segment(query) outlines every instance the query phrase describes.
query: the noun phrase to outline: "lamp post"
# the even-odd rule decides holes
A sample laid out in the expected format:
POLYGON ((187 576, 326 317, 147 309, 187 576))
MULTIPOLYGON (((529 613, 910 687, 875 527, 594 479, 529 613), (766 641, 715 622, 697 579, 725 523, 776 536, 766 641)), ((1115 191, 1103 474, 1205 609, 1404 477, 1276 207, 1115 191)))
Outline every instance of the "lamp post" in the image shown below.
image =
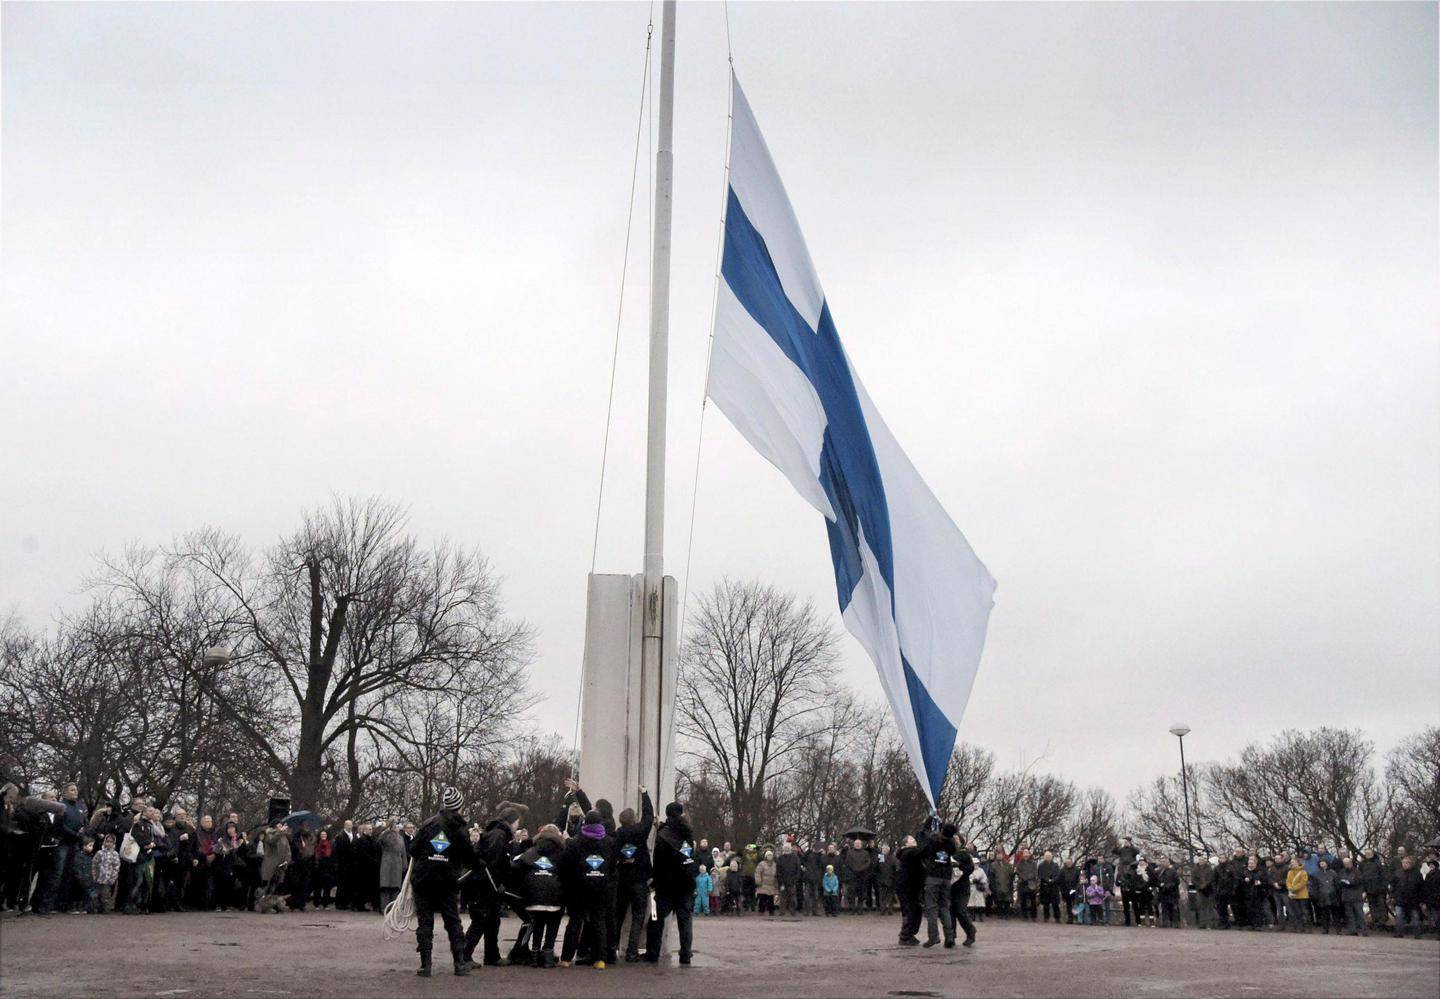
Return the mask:
POLYGON ((1185 762, 1183 743, 1184 736, 1189 734, 1191 729, 1183 723, 1177 723, 1169 728, 1170 733, 1176 736, 1179 741, 1181 763, 1182 767, 1182 791, 1184 798, 1184 804, 1188 862, 1193 870, 1193 840, 1191 836, 1191 823, 1189 806, 1188 775, 1185 762))
MULTIPOLYGON (((214 672, 224 669, 230 662, 231 654, 228 648, 221 646, 213 646, 205 649, 202 656, 202 662, 207 672, 204 677, 207 683, 212 681, 214 672)), ((200 787, 197 799, 195 820, 198 825, 202 817, 207 803, 208 781, 211 754, 207 753, 205 763, 202 770, 200 787)))

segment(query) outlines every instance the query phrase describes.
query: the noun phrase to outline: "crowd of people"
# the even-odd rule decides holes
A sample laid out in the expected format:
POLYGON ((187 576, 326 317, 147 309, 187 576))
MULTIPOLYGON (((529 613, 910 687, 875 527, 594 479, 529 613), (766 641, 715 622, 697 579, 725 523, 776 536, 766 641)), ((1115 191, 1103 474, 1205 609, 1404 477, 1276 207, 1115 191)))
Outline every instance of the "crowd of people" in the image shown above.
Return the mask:
POLYGON ((937 873, 951 880, 950 911, 958 922, 961 911, 972 921, 1013 918, 1075 925, 1267 930, 1365 936, 1377 928, 1417 937, 1428 932, 1440 934, 1440 848, 1432 844, 1420 860, 1400 846, 1387 862, 1369 848, 1357 855, 1338 855, 1325 846, 1301 847, 1292 852, 1256 853, 1237 846, 1232 856, 1178 861, 1164 854, 1150 859, 1126 836, 1105 856, 1076 857, 1019 846, 1012 855, 1000 846, 983 853, 951 831, 937 844, 922 831, 894 851, 867 838, 818 847, 783 836, 774 846, 699 846, 712 859, 697 889, 696 912, 701 915, 883 913, 923 908, 924 883, 937 873), (948 853, 949 867, 926 854, 948 853))
POLYGON ((86 811, 75 785, 30 798, 12 783, 0 789, 0 908, 9 913, 141 913, 229 909, 274 912, 331 907, 384 914, 410 876, 423 974, 430 974, 434 915, 443 920, 459 975, 478 964, 525 963, 541 968, 657 959, 665 920, 676 919, 681 964, 690 962, 694 917, 886 915, 899 910, 901 945, 930 945, 974 945, 977 921, 1008 918, 1092 926, 1137 926, 1361 935, 1385 929, 1398 935, 1440 934, 1440 857, 1434 844, 1419 858, 1400 848, 1387 860, 1368 848, 1355 857, 1318 846, 1266 853, 1236 847, 1231 857, 1148 857, 1127 837, 1104 856, 1078 857, 997 846, 984 852, 935 818, 893 850, 866 832, 842 843, 814 844, 786 835, 764 845, 696 840, 680 803, 670 803, 660 824, 647 793, 638 812, 591 800, 570 780, 561 812, 533 832, 529 807, 504 802, 487 822, 464 820, 459 793, 447 788, 441 811, 421 826, 395 817, 379 823, 315 822, 289 815, 246 830, 236 812, 193 820, 180 806, 163 812, 143 796, 86 811), (507 958, 500 953, 500 919, 509 910, 521 924, 507 958))

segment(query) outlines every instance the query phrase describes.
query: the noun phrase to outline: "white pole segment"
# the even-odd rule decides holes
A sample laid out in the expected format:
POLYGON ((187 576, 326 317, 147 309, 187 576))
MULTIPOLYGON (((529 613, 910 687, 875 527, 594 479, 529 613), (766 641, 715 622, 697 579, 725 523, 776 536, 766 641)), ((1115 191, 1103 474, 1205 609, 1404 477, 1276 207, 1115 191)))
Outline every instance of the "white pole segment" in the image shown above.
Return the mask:
POLYGON ((661 70, 655 192, 651 289, 644 567, 641 734, 642 781, 660 791, 662 761, 669 755, 665 746, 662 718, 667 700, 673 699, 673 690, 665 690, 662 667, 664 506, 673 161, 673 121, 676 0, 663 0, 660 63, 661 70))

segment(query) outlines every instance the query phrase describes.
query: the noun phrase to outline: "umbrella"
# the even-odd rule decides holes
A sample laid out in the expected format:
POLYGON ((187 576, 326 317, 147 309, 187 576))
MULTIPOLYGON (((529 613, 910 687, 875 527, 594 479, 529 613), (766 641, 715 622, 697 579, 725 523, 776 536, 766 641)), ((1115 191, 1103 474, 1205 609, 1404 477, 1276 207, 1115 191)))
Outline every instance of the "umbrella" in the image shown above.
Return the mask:
POLYGON ((868 840, 876 838, 873 831, 857 826, 845 832, 842 837, 847 840, 860 839, 868 840))
POLYGON ((323 823, 319 816, 311 811, 306 810, 293 812, 279 820, 293 829, 298 827, 302 822, 308 822, 312 831, 320 829, 323 823))

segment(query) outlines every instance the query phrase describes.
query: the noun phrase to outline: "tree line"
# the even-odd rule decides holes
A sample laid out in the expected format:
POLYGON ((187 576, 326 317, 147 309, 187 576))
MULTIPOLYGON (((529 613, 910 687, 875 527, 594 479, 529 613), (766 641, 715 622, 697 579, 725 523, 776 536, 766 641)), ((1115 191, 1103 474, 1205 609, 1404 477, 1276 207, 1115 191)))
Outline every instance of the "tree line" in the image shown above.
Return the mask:
MULTIPOLYGON (((0 777, 54 786, 76 780, 86 801, 97 804, 144 794, 163 806, 181 801, 198 814, 232 809, 254 816, 276 790, 300 807, 342 818, 429 814, 445 784, 455 784, 481 810, 514 800, 547 811, 558 806, 577 761, 560 738, 541 738, 527 726, 534 630, 504 611, 499 577, 480 552, 443 542, 425 547, 408 532, 402 508, 380 500, 337 500, 304 516, 298 529, 259 549, 212 528, 188 533, 160 548, 133 547, 98 559, 83 608, 39 631, 12 617, 0 622, 0 777), (205 656, 213 646, 230 650, 224 661, 205 656)), ((930 811, 884 706, 865 702, 838 680, 839 632, 812 605, 762 583, 724 581, 697 598, 684 634, 675 718, 680 741, 678 785, 696 826, 720 841, 759 842, 785 832, 828 843, 856 824, 895 844, 930 811)), ((1405 739, 1381 760, 1363 734, 1336 728, 1288 732, 1249 746, 1234 760, 1189 767, 1190 836, 1179 774, 1163 775, 1119 801, 1106 788, 1082 787, 1042 770, 1041 761, 1005 770, 985 748, 958 744, 942 785, 938 811, 982 845, 1058 847, 1080 855, 1107 849, 1123 831, 1159 849, 1217 851, 1237 841, 1278 847, 1318 841, 1346 849, 1420 842, 1440 832, 1440 726, 1405 739)))
MULTIPOLYGON (((682 740, 680 779, 697 826, 733 842, 765 842, 784 832, 826 843, 856 824, 893 844, 920 827, 930 809, 883 705, 864 704, 838 681, 838 635, 811 605, 761 583, 725 581, 697 600, 685 633, 676 721, 682 740)), ((1284 731, 1266 742, 1252 743, 1233 761, 1189 765, 1190 833, 1187 837, 1181 774, 1163 775, 1119 801, 1103 787, 1084 787, 1042 771, 1038 760, 1017 769, 1000 769, 992 752, 963 742, 955 747, 937 805, 939 814, 983 847, 1024 843, 1086 856, 1109 850, 1121 834, 1183 857, 1191 843, 1197 851, 1228 853, 1235 843, 1277 848, 1320 843, 1352 851, 1426 842, 1440 831, 1440 726, 1410 735, 1378 762, 1374 744, 1359 732, 1328 727, 1284 731)))

